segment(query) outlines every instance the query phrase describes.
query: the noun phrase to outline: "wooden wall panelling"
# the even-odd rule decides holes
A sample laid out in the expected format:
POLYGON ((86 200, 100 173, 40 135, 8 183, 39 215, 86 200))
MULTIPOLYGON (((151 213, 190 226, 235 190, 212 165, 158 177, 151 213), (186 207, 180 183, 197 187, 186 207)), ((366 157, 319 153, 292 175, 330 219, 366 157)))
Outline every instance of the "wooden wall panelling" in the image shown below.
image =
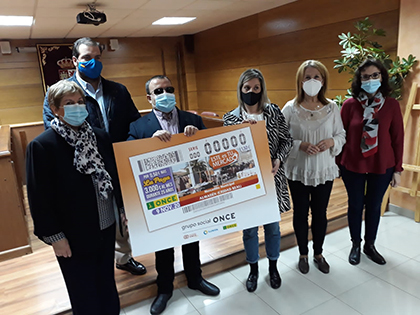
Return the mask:
MULTIPOLYGON (((107 46, 103 53, 102 58, 104 66, 103 77, 126 85, 138 109, 150 109, 150 104, 146 101, 144 85, 149 78, 157 74, 162 74, 164 67, 175 85, 178 85, 175 46, 180 39, 176 37, 167 37, 163 38, 119 38, 120 49, 115 51, 108 50, 109 38, 94 39, 107 46), (165 64, 162 64, 161 51, 164 55, 165 64)), ((42 120, 43 93, 37 53, 18 53, 13 50, 12 55, 0 55, 0 96, 0 124, 6 124, 30 122, 42 120)), ((11 40, 11 46, 34 46, 39 43, 71 43, 75 40, 47 39, 38 40, 11 40)))
MULTIPOLYGON (((259 60, 260 64, 270 64, 278 62, 325 58, 339 55, 342 47, 338 45, 339 41, 338 36, 341 32, 355 31, 354 24, 358 19, 346 21, 320 26, 316 28, 299 31, 261 39, 260 41, 259 60)), ((387 37, 377 38, 383 46, 385 50, 395 49, 397 42, 397 32, 396 27, 398 24, 398 10, 391 11, 369 17, 375 22, 375 28, 384 28, 387 32, 387 37)))
POLYGON ((15 173, 14 164, 12 160, 11 143, 11 135, 10 126, 0 126, 0 175, 1 173, 0 183, 0 261, 19 256, 32 252, 29 242, 29 237, 24 214, 23 201, 20 197, 18 191, 18 185, 15 173))
POLYGON ((258 31, 256 27, 258 20, 257 14, 233 22, 227 23, 217 27, 198 33, 194 35, 195 51, 195 55, 202 55, 209 51, 224 51, 231 50, 237 47, 247 48, 250 42, 258 39, 258 31))
POLYGON ((258 18, 259 28, 258 37, 263 38, 318 27, 343 21, 357 19, 361 17, 371 16, 376 14, 399 9, 399 0, 388 0, 379 2, 376 0, 355 0, 350 3, 342 1, 320 0, 300 0, 280 7, 259 13, 258 18))

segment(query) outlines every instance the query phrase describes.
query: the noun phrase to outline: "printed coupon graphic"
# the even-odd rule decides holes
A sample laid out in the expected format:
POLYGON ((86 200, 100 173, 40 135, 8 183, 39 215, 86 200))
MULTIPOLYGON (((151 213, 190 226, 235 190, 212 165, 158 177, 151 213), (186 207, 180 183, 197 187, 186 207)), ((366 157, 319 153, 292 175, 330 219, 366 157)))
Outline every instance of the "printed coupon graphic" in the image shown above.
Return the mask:
POLYGON ((157 152, 150 152, 130 157, 129 160, 140 198, 148 230, 153 231, 164 228, 227 207, 265 195, 265 189, 250 128, 247 127, 198 140, 162 149, 157 152))

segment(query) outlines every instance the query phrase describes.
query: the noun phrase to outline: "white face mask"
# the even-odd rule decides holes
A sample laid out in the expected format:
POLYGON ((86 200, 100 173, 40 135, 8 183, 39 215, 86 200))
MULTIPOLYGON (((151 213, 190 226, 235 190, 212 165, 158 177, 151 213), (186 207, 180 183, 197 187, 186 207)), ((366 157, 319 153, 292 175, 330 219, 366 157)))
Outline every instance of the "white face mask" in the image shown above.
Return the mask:
POLYGON ((307 95, 312 97, 317 95, 322 87, 323 85, 321 81, 315 79, 311 79, 309 80, 304 82, 303 85, 303 89, 304 91, 307 95))

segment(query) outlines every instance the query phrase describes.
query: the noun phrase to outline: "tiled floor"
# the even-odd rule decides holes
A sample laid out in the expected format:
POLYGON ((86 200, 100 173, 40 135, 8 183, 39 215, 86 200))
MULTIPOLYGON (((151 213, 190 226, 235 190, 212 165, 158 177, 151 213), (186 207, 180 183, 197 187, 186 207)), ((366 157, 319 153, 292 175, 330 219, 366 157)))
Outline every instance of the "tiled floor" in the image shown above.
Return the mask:
MULTIPOLYGON (((244 285, 249 269, 247 265, 207 279, 219 286, 221 293, 218 297, 208 297, 187 288, 176 290, 163 315, 189 315, 210 314, 222 315, 241 314, 324 315, 354 315, 358 314, 371 315, 420 315, 420 224, 409 218, 388 212, 381 220, 377 241, 377 249, 387 259, 387 265, 380 266, 370 261, 362 254, 361 263, 357 266, 350 265, 347 261, 350 245, 348 229, 346 228, 327 235, 324 248, 324 254, 331 267, 330 275, 322 274, 311 262, 309 274, 303 276, 296 268, 298 251, 296 247, 281 253, 278 265, 283 281, 280 289, 274 291, 269 285, 267 274, 267 258, 260 261, 260 276, 257 290, 253 293, 248 293, 244 285)), ((121 315, 137 315, 148 314, 153 298, 121 310, 121 315)))

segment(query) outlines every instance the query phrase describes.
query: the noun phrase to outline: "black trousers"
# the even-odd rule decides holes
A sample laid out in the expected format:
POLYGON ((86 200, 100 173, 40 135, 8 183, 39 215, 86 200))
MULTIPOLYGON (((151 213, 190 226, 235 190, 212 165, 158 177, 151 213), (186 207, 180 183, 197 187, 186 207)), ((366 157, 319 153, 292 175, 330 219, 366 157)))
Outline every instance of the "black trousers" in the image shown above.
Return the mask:
POLYGON ((298 181, 293 181, 289 180, 289 186, 293 202, 293 225, 299 249, 300 255, 308 255, 308 218, 309 208, 311 208, 311 213, 312 217, 311 228, 313 239, 313 243, 314 255, 318 255, 322 254, 324 241, 327 227, 327 219, 326 214, 330 196, 333 185, 333 181, 327 181, 326 183, 315 186, 307 186, 298 181))
MULTIPOLYGON (((157 278, 158 294, 167 294, 173 292, 174 270, 174 248, 169 248, 155 253, 155 260, 156 258, 155 266, 157 273, 157 278)), ((199 257, 199 241, 184 245, 183 244, 182 250, 184 270, 189 286, 195 287, 202 281, 201 270, 201 263, 199 257)))
POLYGON ((119 315, 120 311, 120 304, 114 276, 114 259, 115 237, 115 224, 97 233, 101 233, 100 242, 96 244, 92 244, 92 251, 89 253, 78 253, 76 248, 72 253, 72 257, 68 258, 61 257, 57 257, 66 285, 72 307, 73 315, 90 315, 94 314, 115 315, 119 315))
POLYGON ((365 207, 365 234, 364 239, 368 241, 375 241, 380 220, 381 205, 383 197, 390 183, 394 171, 393 167, 386 170, 386 174, 361 173, 357 173, 350 171, 343 167, 341 167, 341 173, 348 195, 348 222, 352 241, 361 242, 361 227, 363 214, 363 210, 365 207))

